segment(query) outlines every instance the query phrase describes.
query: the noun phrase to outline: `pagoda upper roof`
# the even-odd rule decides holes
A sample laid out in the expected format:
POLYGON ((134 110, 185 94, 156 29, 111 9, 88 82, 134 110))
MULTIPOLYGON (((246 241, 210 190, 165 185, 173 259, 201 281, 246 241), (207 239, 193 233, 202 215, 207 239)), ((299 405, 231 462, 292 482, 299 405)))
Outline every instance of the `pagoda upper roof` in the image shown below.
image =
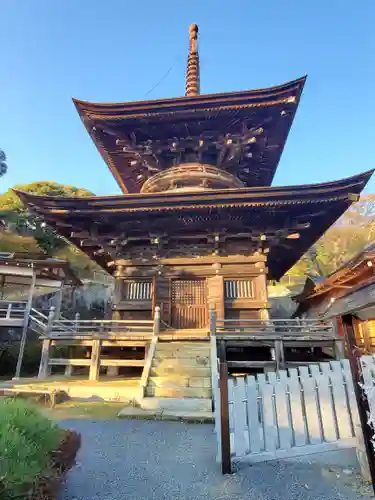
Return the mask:
POLYGON ((294 265, 299 259, 344 212, 359 195, 374 171, 370 171, 340 181, 309 185, 281 187, 248 188, 213 191, 147 194, 75 198, 62 198, 43 196, 17 191, 18 195, 32 211, 43 217, 45 221, 73 243, 81 247, 90 256, 105 268, 112 262, 111 245, 117 246, 120 239, 144 240, 156 234, 168 238, 190 238, 200 234, 223 234, 226 239, 244 237, 246 254, 251 253, 254 240, 260 239, 268 248, 269 279, 278 279, 294 265))
POLYGON ((73 99, 76 108, 92 139, 124 193, 139 193, 148 178, 178 164, 195 161, 216 166, 238 177, 246 187, 271 185, 281 155, 297 109, 306 78, 306 76, 282 85, 264 89, 224 93, 195 95, 157 100, 120 103, 94 103, 73 99))

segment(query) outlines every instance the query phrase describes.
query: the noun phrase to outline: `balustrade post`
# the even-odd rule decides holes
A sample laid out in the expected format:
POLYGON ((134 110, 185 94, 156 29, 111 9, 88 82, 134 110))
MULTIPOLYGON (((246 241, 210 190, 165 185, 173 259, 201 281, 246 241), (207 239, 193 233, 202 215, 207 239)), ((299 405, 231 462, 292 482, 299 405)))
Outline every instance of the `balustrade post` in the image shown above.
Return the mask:
POLYGON ((156 306, 155 309, 154 315, 153 334, 154 336, 158 336, 160 333, 160 306, 156 306))
POLYGON ((74 331, 77 332, 79 331, 80 313, 78 311, 75 315, 74 324, 74 331))
POLYGON ((46 334, 48 337, 52 331, 53 325, 53 323, 55 319, 56 308, 53 306, 51 306, 49 311, 47 323, 46 334))
POLYGON ((12 303, 9 303, 7 309, 6 318, 8 321, 11 317, 12 303))

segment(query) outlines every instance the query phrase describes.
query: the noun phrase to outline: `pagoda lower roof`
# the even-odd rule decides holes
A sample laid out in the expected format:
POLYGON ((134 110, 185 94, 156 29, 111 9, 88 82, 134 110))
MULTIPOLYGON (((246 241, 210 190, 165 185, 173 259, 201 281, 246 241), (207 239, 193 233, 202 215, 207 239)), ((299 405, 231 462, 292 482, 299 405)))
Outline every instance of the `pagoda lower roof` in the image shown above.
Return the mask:
POLYGON ((27 206, 74 244, 80 245, 83 233, 91 235, 90 250, 84 250, 105 269, 113 259, 108 249, 108 242, 123 234, 122 238, 145 239, 152 234, 176 237, 206 233, 224 233, 233 235, 245 233, 252 233, 264 237, 268 247, 268 266, 270 279, 281 278, 358 197, 374 171, 370 171, 341 181, 310 185, 279 187, 271 187, 195 192, 147 194, 76 198, 56 198, 15 191, 27 206), (294 239, 290 234, 297 231, 299 236, 294 239))
POLYGON ((92 139, 124 193, 139 193, 148 178, 177 164, 195 161, 212 165, 223 169, 238 177, 246 187, 257 186, 269 186, 272 181, 291 126, 297 109, 306 78, 304 77, 273 88, 237 92, 210 94, 159 100, 122 103, 94 103, 73 99, 76 108, 92 139))

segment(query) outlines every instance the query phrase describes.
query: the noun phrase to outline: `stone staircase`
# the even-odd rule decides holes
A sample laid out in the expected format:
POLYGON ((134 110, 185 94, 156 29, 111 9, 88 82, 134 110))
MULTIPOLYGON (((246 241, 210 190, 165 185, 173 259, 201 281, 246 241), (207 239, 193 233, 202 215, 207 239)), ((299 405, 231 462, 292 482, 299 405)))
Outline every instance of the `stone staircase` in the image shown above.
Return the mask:
POLYGON ((146 389, 146 398, 200 399, 205 400, 205 404, 211 401, 211 378, 210 355, 210 345, 209 341, 192 342, 186 341, 178 341, 166 342, 160 341, 157 345, 146 389))

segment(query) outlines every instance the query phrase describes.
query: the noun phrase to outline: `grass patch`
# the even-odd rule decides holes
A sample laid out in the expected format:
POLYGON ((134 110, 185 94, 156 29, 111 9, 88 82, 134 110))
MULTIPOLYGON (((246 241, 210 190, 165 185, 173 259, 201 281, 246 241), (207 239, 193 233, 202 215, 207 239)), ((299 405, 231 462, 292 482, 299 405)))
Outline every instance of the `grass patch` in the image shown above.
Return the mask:
POLYGON ((126 405, 126 403, 107 402, 67 401, 57 405, 53 408, 49 408, 47 407, 42 410, 45 415, 56 420, 73 419, 108 420, 116 419, 118 414, 126 405))
POLYGON ((45 416, 33 405, 29 402, 21 399, 5 399, 0 400, 0 498, 4 500, 27 497, 30 486, 47 472, 50 464, 51 453, 56 450, 62 437, 62 430, 45 416))

